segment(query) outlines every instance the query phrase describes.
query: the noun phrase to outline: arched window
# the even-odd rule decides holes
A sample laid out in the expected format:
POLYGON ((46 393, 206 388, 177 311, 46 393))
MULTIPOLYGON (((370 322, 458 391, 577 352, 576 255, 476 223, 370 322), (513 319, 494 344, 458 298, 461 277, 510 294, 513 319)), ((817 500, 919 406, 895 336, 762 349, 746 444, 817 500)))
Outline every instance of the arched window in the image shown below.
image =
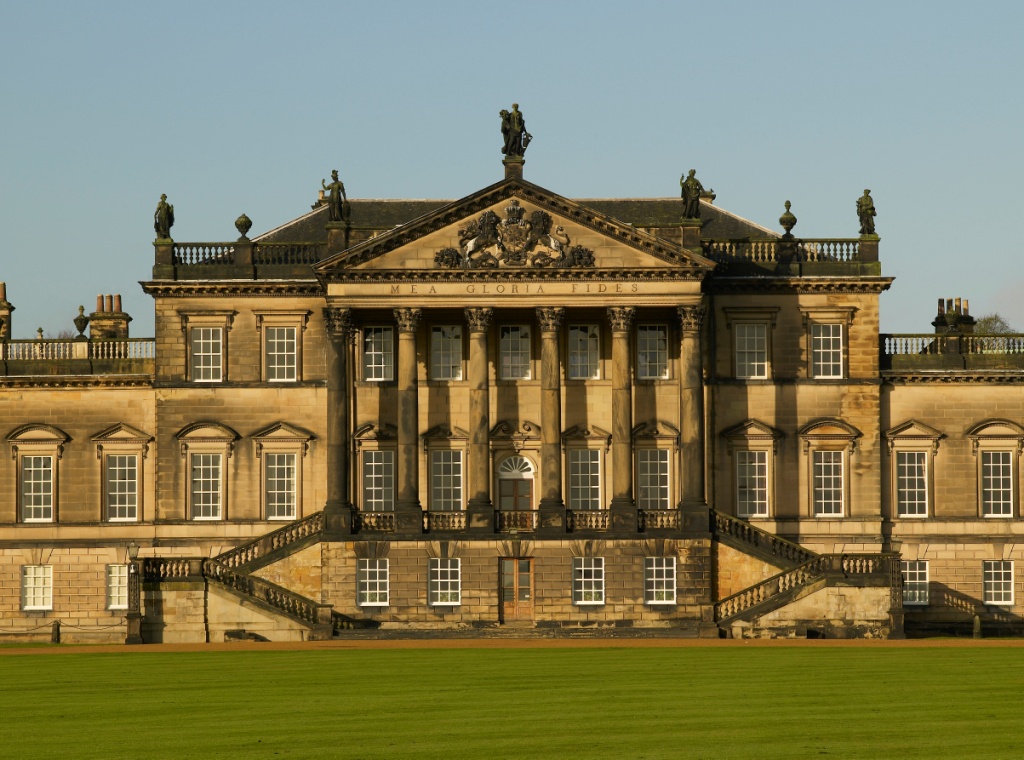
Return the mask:
POLYGON ((533 508, 533 494, 534 468, 530 461, 519 455, 509 457, 502 461, 498 468, 498 507, 502 510, 524 511, 533 508))

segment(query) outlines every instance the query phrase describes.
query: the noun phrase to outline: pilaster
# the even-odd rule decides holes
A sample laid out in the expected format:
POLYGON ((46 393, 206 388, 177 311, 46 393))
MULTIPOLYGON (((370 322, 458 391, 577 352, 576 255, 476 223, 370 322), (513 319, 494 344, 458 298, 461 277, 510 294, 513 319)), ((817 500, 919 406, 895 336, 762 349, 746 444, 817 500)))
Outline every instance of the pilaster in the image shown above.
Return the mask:
POLYGON ((680 509, 684 510, 683 524, 700 523, 699 515, 707 511, 705 489, 704 392, 701 338, 701 329, 705 313, 705 305, 699 304, 678 306, 681 332, 680 361, 680 400, 681 462, 680 466, 681 496, 680 509), (691 512, 695 515, 684 514, 691 512))

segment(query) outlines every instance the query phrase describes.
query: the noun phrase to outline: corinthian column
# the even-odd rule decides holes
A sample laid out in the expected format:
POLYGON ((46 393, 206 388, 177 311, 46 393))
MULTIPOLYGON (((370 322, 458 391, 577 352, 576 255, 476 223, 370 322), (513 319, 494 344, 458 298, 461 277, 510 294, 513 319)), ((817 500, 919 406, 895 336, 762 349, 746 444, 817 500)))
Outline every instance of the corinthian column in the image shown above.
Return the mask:
POLYGON ((560 360, 558 336, 564 315, 564 308, 554 307, 536 308, 537 318, 541 332, 541 495, 539 503, 540 528, 562 529, 565 524, 565 507, 563 497, 561 434, 562 427, 560 377, 560 360))
POLYGON ((635 307, 609 307, 607 311, 612 331, 612 498, 610 506, 613 529, 635 531, 637 527, 633 487, 631 350, 630 337, 635 307))
POLYGON ((468 369, 470 425, 468 459, 468 524, 471 529, 493 530, 493 510, 490 496, 489 439, 489 391, 487 334, 493 313, 493 308, 465 308, 465 316, 469 329, 469 360, 468 369))
POLYGON ((419 500, 419 445, 418 384, 416 346, 417 329, 423 312, 417 308, 394 309, 399 335, 398 345, 397 398, 397 485, 396 520, 400 531, 414 531, 422 529, 422 511, 419 500))
POLYGON ((350 441, 348 362, 353 331, 350 308, 323 308, 323 312, 327 333, 333 349, 328 355, 327 380, 327 501, 324 508, 328 532, 349 532, 351 524, 350 473, 349 459, 350 441))
POLYGON ((677 307, 681 325, 680 370, 680 417, 681 439, 681 508, 702 508, 706 506, 705 484, 704 413, 704 397, 701 340, 701 328, 706 308, 701 304, 677 307))

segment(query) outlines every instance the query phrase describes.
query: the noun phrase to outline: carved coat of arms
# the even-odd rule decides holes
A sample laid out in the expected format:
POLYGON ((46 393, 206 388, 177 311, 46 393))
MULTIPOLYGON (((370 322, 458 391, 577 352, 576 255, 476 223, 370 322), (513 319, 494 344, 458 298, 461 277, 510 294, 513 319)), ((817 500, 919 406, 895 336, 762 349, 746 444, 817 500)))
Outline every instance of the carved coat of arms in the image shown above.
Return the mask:
POLYGON ((557 225, 552 232, 552 219, 545 211, 536 210, 526 219, 526 210, 514 198, 506 208, 504 220, 490 209, 458 230, 459 248, 449 247, 439 250, 433 259, 438 267, 471 269, 513 267, 592 268, 595 263, 593 251, 582 246, 573 246, 563 227, 557 225))

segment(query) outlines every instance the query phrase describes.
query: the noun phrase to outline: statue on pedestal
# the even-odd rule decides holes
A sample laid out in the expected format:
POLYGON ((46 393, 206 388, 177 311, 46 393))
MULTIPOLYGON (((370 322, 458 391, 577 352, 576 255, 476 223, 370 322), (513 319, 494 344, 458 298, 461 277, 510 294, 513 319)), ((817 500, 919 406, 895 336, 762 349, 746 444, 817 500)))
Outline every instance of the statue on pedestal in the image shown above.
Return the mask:
POLYGON ((872 198, 871 198, 869 189, 865 189, 863 194, 857 201, 856 206, 860 224, 860 235, 875 235, 875 230, 874 217, 876 216, 876 212, 872 198))
POLYGON ((174 223, 174 207, 166 202, 167 198, 167 194, 162 194, 154 215, 154 228, 157 239, 170 239, 170 229, 174 223))
POLYGON ((687 219, 700 219, 700 196, 704 193, 704 189, 701 183, 695 176, 695 170, 691 169, 687 176, 680 178, 681 196, 684 202, 684 210, 683 217, 687 219))
POLYGON ((342 222, 348 219, 350 209, 343 183, 340 181, 337 170, 333 170, 331 175, 332 177, 332 182, 329 186, 323 179, 321 184, 324 191, 328 193, 327 203, 329 214, 329 221, 334 222, 342 222))
POLYGON ((518 103, 513 103, 511 112, 504 109, 500 111, 502 122, 501 129, 504 140, 502 152, 507 158, 522 157, 532 137, 525 129, 525 120, 522 113, 518 109, 518 103))

